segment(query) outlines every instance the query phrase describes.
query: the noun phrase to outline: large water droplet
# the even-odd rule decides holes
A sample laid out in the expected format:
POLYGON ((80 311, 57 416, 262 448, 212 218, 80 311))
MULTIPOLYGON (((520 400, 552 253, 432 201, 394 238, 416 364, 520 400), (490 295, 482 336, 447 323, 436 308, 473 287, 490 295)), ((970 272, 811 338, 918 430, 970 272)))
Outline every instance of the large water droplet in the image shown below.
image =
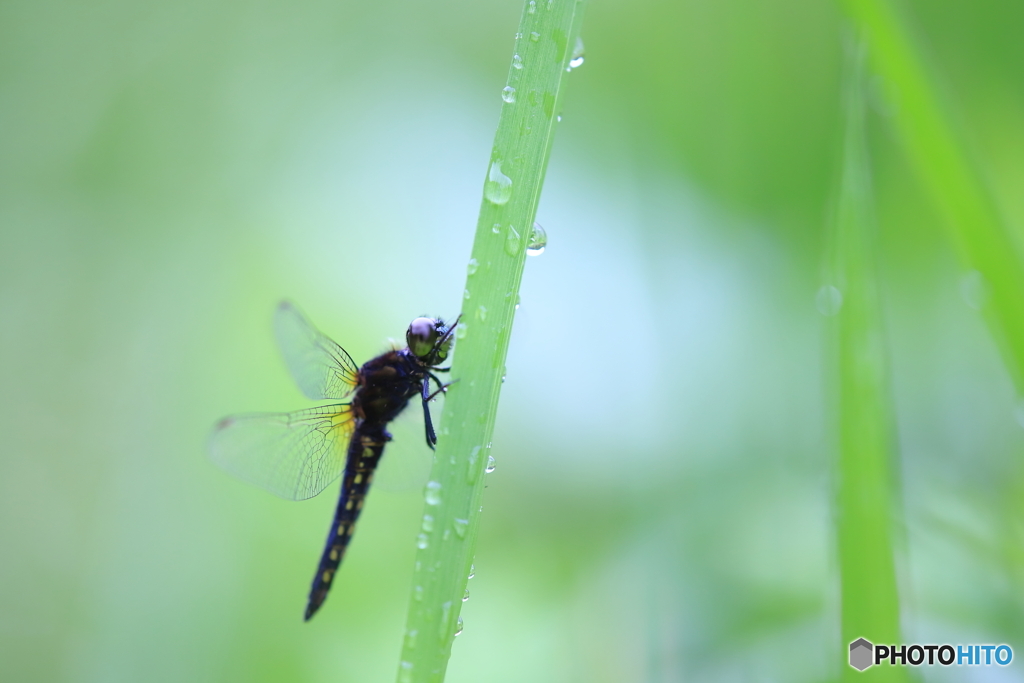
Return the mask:
POLYGON ((429 533, 433 531, 434 527, 434 517, 431 515, 424 515, 421 526, 423 531, 429 533))
POLYGON ((460 615, 457 620, 456 629, 453 636, 459 636, 463 632, 464 626, 463 619, 460 615))
POLYGON ((523 61, 519 54, 514 54, 512 62, 512 66, 516 69, 523 69, 523 61))
POLYGON ((429 544, 429 539, 428 535, 424 533, 420 533, 417 538, 417 548, 422 549, 426 549, 429 544))
POLYGON ((496 469, 496 463, 494 457, 489 455, 487 465, 484 472, 488 474, 492 472, 496 469))
POLYGON ((499 159, 495 159, 490 166, 485 184, 485 198, 493 204, 502 205, 508 202, 511 196, 512 190, 512 179, 502 173, 501 167, 502 161, 499 159))
POLYGON ((461 539, 465 538, 467 533, 469 521, 466 519, 455 518, 453 521, 453 528, 457 537, 461 539))
POLYGON ((467 271, 468 275, 472 276, 477 272, 479 265, 478 261, 474 258, 471 258, 467 265, 467 271))
POLYGON ((533 256, 537 256, 543 253, 546 247, 547 241, 547 237, 546 232, 540 224, 535 222, 531 231, 529 241, 527 247, 527 255, 533 256))
POLYGON ((536 32, 531 32, 530 35, 530 40, 534 42, 538 42, 540 38, 540 34, 536 32))
POLYGON ((516 89, 510 86, 506 86, 502 91, 502 98, 504 102, 509 103, 514 103, 516 100, 516 89))
POLYGON ((506 235, 505 246, 505 251, 511 256, 516 256, 521 249, 522 241, 520 234, 512 225, 509 225, 506 235))
POLYGON ((833 316, 837 314, 841 308, 843 301, 842 294, 839 289, 831 285, 823 285, 818 291, 815 300, 816 307, 821 314, 827 316, 833 316))
POLYGON ((583 41, 581 37, 577 36, 573 51, 570 58, 569 65, 569 69, 573 69, 581 66, 584 61, 584 55, 585 49, 583 41))
POLYGON ((425 488, 425 502, 429 505, 438 505, 441 501, 441 496, 440 492, 441 488, 441 484, 436 481, 429 481, 425 488))

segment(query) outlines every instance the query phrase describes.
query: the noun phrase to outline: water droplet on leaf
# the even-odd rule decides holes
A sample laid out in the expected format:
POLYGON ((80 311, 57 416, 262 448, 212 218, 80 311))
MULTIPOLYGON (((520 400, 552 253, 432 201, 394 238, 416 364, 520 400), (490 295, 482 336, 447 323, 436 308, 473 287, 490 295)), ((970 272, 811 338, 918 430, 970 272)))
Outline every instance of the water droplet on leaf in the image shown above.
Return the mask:
POLYGON ((506 86, 502 91, 502 99, 507 103, 514 103, 516 100, 516 89, 510 86, 506 86))
POLYGON ((502 161, 499 159, 495 159, 490 166, 485 184, 485 198, 493 204, 502 205, 508 202, 511 196, 512 190, 512 179, 502 173, 501 167, 502 161))
POLYGON ((429 481, 425 488, 425 502, 429 505, 438 505, 441 501, 441 497, 440 493, 441 485, 438 481, 429 481))
POLYGON ((505 251, 511 256, 516 256, 521 249, 522 240, 518 231, 510 224, 506 234, 505 247, 505 251))
POLYGON ((583 41, 581 37, 577 36, 573 51, 570 58, 569 65, 570 70, 580 67, 584 61, 584 55, 585 49, 583 41))
POLYGON ((529 242, 527 248, 527 254, 531 256, 537 256, 543 253, 546 247, 547 241, 546 231, 540 224, 535 222, 531 231, 529 242))

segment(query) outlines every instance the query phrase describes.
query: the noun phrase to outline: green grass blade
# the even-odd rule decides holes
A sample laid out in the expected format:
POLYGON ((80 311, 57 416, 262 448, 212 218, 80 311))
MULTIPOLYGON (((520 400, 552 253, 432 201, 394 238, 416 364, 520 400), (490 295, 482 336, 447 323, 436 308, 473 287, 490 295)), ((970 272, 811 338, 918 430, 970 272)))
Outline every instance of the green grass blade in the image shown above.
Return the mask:
POLYGON ((576 49, 583 9, 583 0, 538 0, 525 3, 507 83, 502 93, 503 104, 487 174, 466 285, 466 296, 451 376, 459 381, 448 393, 441 421, 440 438, 428 488, 398 678, 399 683, 443 681, 474 554, 484 477, 520 281, 548 160, 567 70, 576 49))
MULTIPOLYGON (((834 319, 832 360, 837 364, 836 423, 838 430, 837 539, 841 585, 841 625, 843 648, 861 636, 876 644, 899 644, 899 602, 892 543, 893 441, 893 409, 890 394, 874 252, 875 248, 871 216, 870 179, 864 128, 863 61, 861 50, 853 56, 847 91, 847 124, 839 202, 829 258, 832 281, 838 286, 842 299, 834 319)), ((902 668, 874 667, 862 673, 847 666, 844 648, 844 679, 866 675, 875 680, 905 680, 902 668)))
POLYGON ((981 176, 971 162, 963 142, 893 6, 884 0, 843 0, 847 11, 861 27, 869 46, 873 67, 889 85, 889 95, 895 105, 894 120, 912 163, 926 188, 944 216, 965 266, 980 272, 987 287, 987 301, 984 312, 1018 392, 1024 395, 1024 265, 1017 247, 981 176))

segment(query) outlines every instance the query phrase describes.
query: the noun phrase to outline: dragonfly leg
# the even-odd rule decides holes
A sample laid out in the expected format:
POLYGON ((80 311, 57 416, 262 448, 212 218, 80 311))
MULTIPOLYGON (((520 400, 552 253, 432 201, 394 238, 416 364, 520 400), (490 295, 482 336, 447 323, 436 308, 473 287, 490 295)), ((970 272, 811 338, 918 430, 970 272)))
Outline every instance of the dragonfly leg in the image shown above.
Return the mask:
POLYGON ((427 373, 429 378, 435 382, 438 388, 437 390, 426 397, 426 400, 431 400, 440 393, 446 393, 447 388, 459 380, 457 378, 451 382, 441 384, 442 383, 437 377, 430 373, 427 373))
POLYGON ((429 389, 430 389, 429 378, 424 376, 422 388, 422 402, 424 413, 425 428, 427 445, 434 451, 437 440, 433 427, 429 407, 429 401, 431 397, 429 389))

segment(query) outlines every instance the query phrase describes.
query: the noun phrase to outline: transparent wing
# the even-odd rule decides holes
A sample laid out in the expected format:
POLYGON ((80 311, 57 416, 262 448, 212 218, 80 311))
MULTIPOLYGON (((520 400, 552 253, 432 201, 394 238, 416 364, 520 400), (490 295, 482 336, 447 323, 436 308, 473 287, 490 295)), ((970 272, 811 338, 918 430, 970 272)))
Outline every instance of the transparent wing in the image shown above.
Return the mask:
POLYGON ((323 406, 287 413, 264 413, 227 417, 216 426, 209 440, 209 454, 216 464, 241 479, 289 500, 302 500, 315 496, 337 478, 343 469, 348 439, 354 427, 354 417, 349 403, 323 406))
POLYGON ((292 303, 285 301, 280 304, 275 314, 274 324, 276 336, 289 370, 302 391, 309 398, 315 400, 345 398, 355 386, 358 368, 349 355, 342 347, 318 331, 292 303))

